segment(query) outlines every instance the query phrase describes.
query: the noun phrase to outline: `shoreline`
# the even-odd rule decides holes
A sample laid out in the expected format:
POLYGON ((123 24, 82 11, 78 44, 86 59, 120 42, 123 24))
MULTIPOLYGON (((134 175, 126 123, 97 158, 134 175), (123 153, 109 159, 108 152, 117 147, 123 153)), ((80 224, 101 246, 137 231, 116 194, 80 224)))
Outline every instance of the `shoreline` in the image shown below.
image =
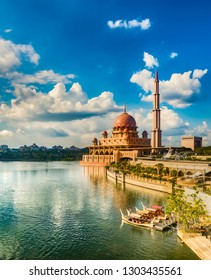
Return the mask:
POLYGON ((127 183, 131 185, 132 185, 144 188, 162 192, 167 193, 172 193, 172 186, 167 184, 165 181, 165 184, 161 184, 157 182, 155 181, 157 180, 151 180, 151 182, 148 182, 150 181, 146 179, 144 180, 136 180, 136 179, 125 176, 124 180, 123 181, 123 176, 119 174, 117 176, 115 173, 108 170, 107 171, 107 176, 116 181, 116 182, 127 183))
MULTIPOLYGON (((204 260, 211 260, 211 240, 200 234, 188 233, 184 233, 180 230, 178 228, 177 233, 177 235, 180 240, 190 249, 196 254, 199 259, 204 260)), ((132 185, 149 189, 162 192, 171 193, 173 187, 169 187, 168 190, 164 188, 166 188, 167 187, 154 183, 152 183, 144 181, 132 179, 125 176, 125 178, 124 182, 132 185), (156 189, 154 188, 159 188, 160 189, 156 189)), ((107 175, 110 179, 123 183, 123 176, 118 174, 118 175, 108 170, 107 171, 107 175)))
POLYGON ((211 242, 210 238, 207 238, 198 233, 185 233, 178 229, 177 231, 177 235, 181 241, 197 255, 200 260, 211 260, 211 242))

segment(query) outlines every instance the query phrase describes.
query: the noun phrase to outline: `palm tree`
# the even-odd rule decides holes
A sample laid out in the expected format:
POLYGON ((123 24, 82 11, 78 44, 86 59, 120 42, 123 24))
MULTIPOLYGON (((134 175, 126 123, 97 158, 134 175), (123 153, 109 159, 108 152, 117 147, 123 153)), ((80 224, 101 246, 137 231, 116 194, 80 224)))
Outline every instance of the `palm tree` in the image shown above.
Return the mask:
POLYGON ((163 170, 164 166, 162 163, 159 163, 155 165, 158 169, 158 171, 160 178, 161 178, 163 174, 163 170))

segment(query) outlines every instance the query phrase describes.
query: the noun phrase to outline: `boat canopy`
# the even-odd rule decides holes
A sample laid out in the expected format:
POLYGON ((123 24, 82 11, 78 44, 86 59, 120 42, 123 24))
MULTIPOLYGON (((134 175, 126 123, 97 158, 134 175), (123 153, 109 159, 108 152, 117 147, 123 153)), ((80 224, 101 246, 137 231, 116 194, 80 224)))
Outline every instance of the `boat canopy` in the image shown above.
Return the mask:
POLYGON ((163 206, 155 205, 153 205, 152 208, 158 210, 162 210, 163 208, 163 206))

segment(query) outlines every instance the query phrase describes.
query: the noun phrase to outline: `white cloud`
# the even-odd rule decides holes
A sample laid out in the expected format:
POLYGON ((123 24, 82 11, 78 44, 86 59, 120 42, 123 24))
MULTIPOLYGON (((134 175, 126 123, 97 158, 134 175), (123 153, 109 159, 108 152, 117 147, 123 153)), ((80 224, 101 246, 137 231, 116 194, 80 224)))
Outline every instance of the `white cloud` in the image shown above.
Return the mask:
POLYGON ((178 55, 178 53, 174 52, 173 51, 170 55, 170 58, 173 59, 177 57, 178 55))
POLYGON ((13 136, 13 132, 8 130, 4 130, 0 131, 0 136, 3 137, 9 137, 13 136))
POLYGON ((133 83, 135 83, 139 85, 146 93, 154 91, 153 90, 153 83, 154 79, 151 71, 144 69, 142 70, 137 72, 133 74, 130 80, 133 83))
POLYGON ((13 31, 12 29, 5 29, 4 31, 5 33, 9 33, 13 31))
POLYGON ((186 129, 190 127, 190 123, 182 119, 178 114, 178 113, 171 109, 170 109, 166 106, 162 106, 161 109, 161 122, 162 128, 166 136, 167 135, 173 136, 176 135, 184 135, 186 129))
POLYGON ((40 58, 39 54, 35 52, 34 48, 30 45, 24 45, 18 44, 20 45, 16 45, 17 52, 20 54, 24 54, 29 58, 30 62, 36 65, 38 65, 39 60, 40 58))
POLYGON ((23 55, 24 56, 32 63, 36 65, 37 65, 40 57, 39 54, 36 53, 34 49, 31 45, 27 45, 15 44, 11 41, 0 38, 0 73, 4 73, 10 70, 14 67, 21 65, 21 60, 23 55))
MULTIPOLYGON (((161 102, 165 102, 169 104, 175 108, 185 108, 191 105, 200 97, 201 85, 200 79, 207 73, 207 69, 203 70, 195 69, 197 70, 181 73, 177 73, 173 74, 169 80, 161 80, 159 86, 160 84, 160 92, 161 102)), ((144 94, 142 96, 142 100, 145 101, 152 102, 152 95, 154 84, 154 80, 153 73, 150 71, 145 69, 133 74, 130 81, 137 84, 144 90, 144 94)))
POLYGON ((208 70, 206 68, 205 70, 195 69, 193 72, 193 78, 198 79, 199 79, 206 74, 208 70))
POLYGON ((40 145, 44 145, 48 146, 59 144, 66 146, 76 145, 82 147, 90 144, 94 136, 101 137, 101 132, 106 129, 110 129, 116 116, 123 110, 122 107, 116 105, 111 92, 104 92, 93 98, 89 98, 79 83, 74 83, 68 91, 63 83, 57 83, 49 93, 38 92, 35 88, 27 87, 21 84, 17 84, 14 93, 15 99, 11 100, 11 104, 0 104, 0 116, 1 122, 0 130, 5 130, 4 135, 4 140, 8 145, 17 147, 24 144, 28 145, 35 142, 40 145), (13 138, 10 138, 12 134, 6 131, 13 131, 13 138))
POLYGON ((158 67, 159 65, 158 60, 155 58, 150 54, 146 52, 144 52, 144 56, 143 61, 145 62, 145 66, 149 68, 153 68, 154 66, 158 67))
POLYGON ((4 91, 10 95, 12 99, 5 104, 0 103, 0 135, 5 142, 12 147, 18 147, 24 144, 29 145, 35 142, 41 145, 49 146, 59 144, 66 146, 75 145, 83 147, 88 144, 87 139, 102 130, 108 128, 108 123, 113 124, 112 116, 118 113, 122 108, 115 103, 113 93, 106 91, 93 98, 89 98, 79 83, 73 83, 69 89, 66 89, 65 84, 71 83, 75 75, 71 74, 64 75, 56 73, 52 70, 46 70, 38 71, 33 74, 27 74, 13 70, 27 60, 36 65, 39 60, 39 55, 36 53, 31 45, 20 45, 15 44, 11 41, 0 39, 0 76, 7 80, 11 83, 12 87, 4 91), (38 84, 43 85, 53 83, 56 85, 48 93, 40 91, 38 84))
POLYGON ((0 107, 0 116, 2 120, 28 120, 57 121, 64 121, 83 118, 88 118, 97 115, 103 115, 108 112, 119 111, 120 107, 116 105, 111 92, 102 92, 99 96, 89 99, 86 94, 82 89, 79 83, 74 83, 68 92, 63 83, 57 83, 53 89, 47 95, 41 92, 37 92, 36 89, 19 84, 17 84, 14 93, 16 98, 11 100, 11 105, 2 104, 0 107))
POLYGON ((138 21, 137 19, 129 20, 130 21, 124 20, 116 20, 115 22, 111 21, 111 20, 107 22, 107 24, 111 29, 120 28, 130 29, 133 28, 139 28, 143 30, 146 30, 150 28, 151 24, 150 19, 146 18, 148 19, 141 20, 143 21, 138 21))
POLYGON ((202 121, 202 123, 194 127, 189 127, 186 132, 186 135, 191 135, 198 136, 202 137, 203 140, 201 141, 203 142, 202 145, 205 146, 211 146, 211 128, 207 123, 206 121, 202 121))
POLYGON ((6 78, 13 81, 11 82, 14 84, 31 84, 36 83, 40 84, 55 83, 53 84, 60 82, 67 84, 67 83, 71 83, 71 79, 75 78, 75 75, 73 74, 62 75, 58 73, 56 73, 52 70, 42 70, 32 74, 26 74, 19 72, 10 72, 5 74, 5 78, 6 78))
MULTIPOLYGON (((186 129, 190 127, 190 123, 186 121, 181 118, 178 114, 178 113, 173 110, 168 108, 167 106, 162 106, 161 109, 161 128, 164 132, 165 136, 183 135, 185 133, 186 129)), ((136 119, 139 130, 141 132, 145 129, 147 130, 150 135, 152 128, 152 110, 149 110, 144 117, 144 112, 139 109, 140 110, 135 110, 131 111, 131 113, 134 117, 136 119)))
POLYGON ((122 27, 127 28, 127 26, 126 22, 125 22, 122 20, 116 20, 115 22, 111 21, 108 21, 107 24, 111 29, 118 28, 122 27))

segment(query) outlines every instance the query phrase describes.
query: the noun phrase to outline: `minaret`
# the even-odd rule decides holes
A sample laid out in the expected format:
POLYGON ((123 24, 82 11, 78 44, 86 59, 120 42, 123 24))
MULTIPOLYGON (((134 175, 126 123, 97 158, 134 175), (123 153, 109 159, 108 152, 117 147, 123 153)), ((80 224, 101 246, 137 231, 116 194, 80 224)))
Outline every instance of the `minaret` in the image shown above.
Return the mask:
POLYGON ((162 132, 160 128, 161 119, 160 118, 160 101, 159 86, 158 71, 156 71, 154 83, 153 105, 152 118, 152 132, 151 139, 152 153, 157 153, 160 151, 156 148, 161 147, 161 136, 162 132))

